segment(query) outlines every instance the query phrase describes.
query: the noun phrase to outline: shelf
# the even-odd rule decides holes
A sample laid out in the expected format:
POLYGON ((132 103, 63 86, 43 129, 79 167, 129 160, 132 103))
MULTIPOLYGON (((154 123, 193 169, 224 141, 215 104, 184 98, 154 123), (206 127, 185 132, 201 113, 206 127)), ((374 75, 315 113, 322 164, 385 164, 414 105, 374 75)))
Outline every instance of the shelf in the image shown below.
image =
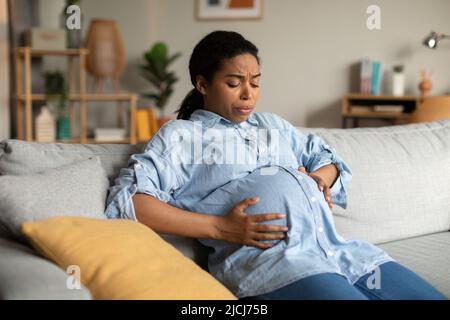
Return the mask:
POLYGON ((76 49, 54 50, 40 49, 36 49, 20 47, 21 48, 16 48, 16 52, 21 55, 25 55, 25 53, 27 50, 29 51, 31 56, 43 56, 47 55, 60 56, 72 56, 87 55, 88 53, 88 49, 84 48, 76 49))
MULTIPOLYGON (((88 101, 129 101, 132 96, 136 96, 136 94, 128 94, 124 93, 122 94, 85 94, 83 100, 88 101)), ((46 94, 31 94, 31 101, 46 101, 47 99, 46 94)), ((72 94, 67 98, 71 101, 78 101, 82 100, 80 95, 76 94, 72 94)), ((26 95, 17 95, 16 98, 21 101, 26 101, 26 95)))
MULTIPOLYGON (((14 49, 14 57, 16 81, 16 91, 15 98, 16 102, 17 140, 33 141, 33 101, 40 101, 45 102, 48 97, 44 94, 32 94, 31 71, 31 58, 34 56, 48 56, 48 55, 68 57, 69 66, 68 71, 68 91, 72 93, 68 95, 68 100, 72 102, 78 102, 79 106, 79 129, 78 138, 66 140, 59 140, 60 143, 123 143, 136 144, 135 122, 137 95, 129 93, 99 94, 86 94, 86 62, 88 50, 85 48, 60 50, 44 50, 34 49, 30 47, 20 47, 14 49), (129 104, 128 123, 128 136, 129 138, 117 141, 99 141, 87 138, 87 119, 88 115, 87 108, 87 101, 104 101, 125 102, 129 104), (76 70, 75 58, 79 58, 79 65, 78 70, 79 76, 77 81, 75 76, 76 70)), ((70 123, 72 131, 75 127, 75 104, 70 102, 70 123)), ((117 103, 119 126, 124 127, 121 120, 122 112, 122 103, 117 103)))
POLYGON ((403 96, 381 95, 374 95, 355 93, 351 93, 344 96, 342 100, 341 114, 342 118, 342 127, 347 129, 347 120, 353 120, 353 127, 358 126, 358 119, 378 119, 392 122, 393 125, 402 122, 408 122, 410 119, 412 114, 421 100, 421 97, 417 96, 403 96), (389 111, 374 111, 374 107, 378 105, 381 106, 390 106, 388 105, 402 106, 403 112, 389 111), (352 107, 359 107, 359 110, 353 110, 352 107))
POLYGON ((392 101, 400 101, 398 102, 407 101, 416 101, 421 97, 417 96, 402 96, 382 95, 373 95, 354 93, 353 93, 346 95, 345 98, 353 100, 362 100, 383 101, 387 100, 392 101))
MULTIPOLYGON (((121 140, 101 140, 91 139, 87 139, 86 143, 89 144, 130 144, 131 142, 132 141, 128 138, 121 140)), ((58 143, 77 144, 81 143, 81 140, 78 138, 71 138, 73 139, 61 140, 57 140, 54 142, 58 143)))
POLYGON ((351 118, 384 118, 389 119, 387 118, 398 119, 408 119, 410 116, 410 114, 397 112, 376 112, 370 111, 366 112, 356 111, 358 112, 342 113, 343 118, 344 117, 351 118))

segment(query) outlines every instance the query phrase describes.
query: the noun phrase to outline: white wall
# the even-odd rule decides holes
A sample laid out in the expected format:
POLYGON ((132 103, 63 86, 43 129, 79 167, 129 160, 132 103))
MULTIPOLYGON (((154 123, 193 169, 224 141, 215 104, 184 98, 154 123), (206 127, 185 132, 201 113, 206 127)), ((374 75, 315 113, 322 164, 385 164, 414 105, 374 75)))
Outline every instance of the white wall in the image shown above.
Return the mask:
POLYGON ((167 42, 172 52, 181 51, 184 55, 172 66, 180 78, 166 113, 175 111, 186 93, 191 89, 188 71, 188 60, 193 47, 208 32, 219 29, 232 30, 240 32, 259 47, 262 60, 262 95, 257 111, 276 112, 298 126, 310 126, 337 127, 341 126, 340 113, 340 98, 354 87, 355 79, 350 77, 352 68, 364 56, 381 59, 389 70, 395 63, 404 63, 406 67, 408 93, 417 94, 420 67, 434 69, 432 94, 442 94, 450 91, 450 41, 443 42, 438 50, 433 51, 421 46, 422 39, 432 30, 450 33, 450 0, 440 0, 265 0, 263 20, 254 21, 196 21, 194 0, 82 0, 85 32, 91 18, 112 18, 117 21, 124 38, 128 60, 128 66, 122 78, 123 87, 131 91, 144 92, 148 85, 138 74, 137 65, 142 62, 142 54, 154 41, 162 40, 167 42), (369 31, 366 26, 366 8, 372 4, 380 5, 382 15, 382 29, 378 31, 369 31))
POLYGON ((9 53, 8 42, 8 32, 7 9, 7 0, 0 0, 0 140, 6 139, 10 138, 10 121, 9 98, 9 58, 8 51, 9 53))

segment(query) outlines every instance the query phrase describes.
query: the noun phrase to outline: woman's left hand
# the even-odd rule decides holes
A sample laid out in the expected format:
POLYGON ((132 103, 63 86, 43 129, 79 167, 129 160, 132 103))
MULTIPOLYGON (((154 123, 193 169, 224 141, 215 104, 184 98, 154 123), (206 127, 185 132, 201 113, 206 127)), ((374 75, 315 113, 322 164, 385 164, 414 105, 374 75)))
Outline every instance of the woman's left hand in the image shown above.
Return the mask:
POLYGON ((331 198, 331 192, 330 187, 326 185, 325 181, 318 175, 316 175, 313 173, 308 173, 305 168, 305 167, 302 166, 298 168, 299 171, 305 174, 306 174, 316 181, 317 184, 320 191, 323 192, 326 201, 331 209, 333 208, 333 204, 331 198))

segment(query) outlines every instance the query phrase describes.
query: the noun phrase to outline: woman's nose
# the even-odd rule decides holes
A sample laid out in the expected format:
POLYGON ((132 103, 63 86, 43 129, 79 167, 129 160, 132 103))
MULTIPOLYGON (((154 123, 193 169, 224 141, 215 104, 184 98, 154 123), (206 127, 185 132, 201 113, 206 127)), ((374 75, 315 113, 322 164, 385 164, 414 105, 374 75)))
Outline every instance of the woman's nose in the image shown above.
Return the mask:
POLYGON ((244 87, 243 85, 243 89, 241 95, 241 99, 244 100, 250 100, 252 97, 251 91, 249 87, 249 85, 245 85, 244 87))

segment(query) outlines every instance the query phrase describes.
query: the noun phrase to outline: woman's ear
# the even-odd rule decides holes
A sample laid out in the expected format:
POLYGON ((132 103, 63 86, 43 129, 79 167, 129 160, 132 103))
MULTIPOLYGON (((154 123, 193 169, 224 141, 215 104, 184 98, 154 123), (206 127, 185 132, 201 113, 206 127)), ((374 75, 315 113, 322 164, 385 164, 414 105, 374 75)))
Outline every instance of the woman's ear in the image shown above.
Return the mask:
POLYGON ((206 79, 203 76, 199 75, 196 78, 196 88, 202 95, 206 95, 207 83, 206 79))

